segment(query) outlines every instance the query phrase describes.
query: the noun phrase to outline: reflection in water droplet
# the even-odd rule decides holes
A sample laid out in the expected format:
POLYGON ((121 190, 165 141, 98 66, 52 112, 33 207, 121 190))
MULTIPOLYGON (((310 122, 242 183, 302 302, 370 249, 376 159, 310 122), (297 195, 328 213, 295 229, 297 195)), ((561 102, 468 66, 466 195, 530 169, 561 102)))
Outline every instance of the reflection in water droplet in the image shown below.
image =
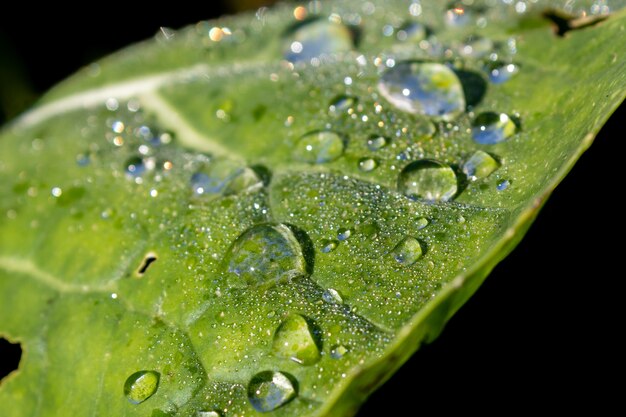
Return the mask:
POLYGON ((510 184, 510 181, 508 180, 504 180, 499 183, 498 183, 496 187, 498 191, 503 191, 509 188, 510 184))
POLYGON ((334 98, 331 102, 329 106, 329 112, 337 114, 346 112, 355 107, 359 100, 356 97, 345 95, 341 95, 334 98))
POLYGON ((353 35, 349 28, 341 23, 337 23, 322 19, 318 19, 307 22, 298 27, 291 35, 285 48, 284 55, 285 59, 291 62, 296 62, 309 61, 324 54, 330 54, 350 51, 354 45, 354 40, 353 35))
POLYGON ((427 30, 425 26, 417 22, 408 22, 399 29, 396 35, 397 39, 400 41, 418 42, 425 39, 427 35, 427 30))
POLYGON ((374 170, 378 167, 378 163, 375 159, 371 158, 361 158, 358 162, 358 169, 364 172, 370 172, 374 170))
POLYGON ((348 350, 345 346, 341 345, 335 345, 331 348, 330 355, 333 359, 340 359, 344 357, 348 352, 348 350))
POLYGON ((515 134, 517 130, 517 127, 515 123, 508 115, 503 113, 486 112, 478 115, 472 124, 472 137, 477 143, 487 145, 500 143, 515 134))
POLYGON ((294 314, 287 317, 278 327, 274 335, 272 347, 272 351, 275 356, 291 360, 305 366, 311 365, 319 361, 320 357, 320 350, 316 341, 306 320, 302 315, 294 314))
POLYGON ((462 169, 463 171, 471 181, 474 181, 485 178, 492 174, 499 167, 499 163, 490 155, 484 151, 478 150, 465 162, 462 169))
POLYGON ((145 370, 143 371, 139 371, 134 373, 128 377, 124 385, 124 394, 131 403, 135 404, 139 404, 145 401, 157 392, 160 376, 159 372, 145 370))
POLYGON ((348 239, 351 235, 352 234, 352 230, 348 228, 339 228, 337 232, 337 239, 340 241, 344 241, 348 239))
POLYGON ((417 239, 411 236, 407 236, 396 245, 396 247, 391 251, 392 255, 397 262, 403 266, 409 266, 414 264, 422 255, 422 249, 421 245, 417 239))
POLYGON ((318 163, 324 163, 334 161, 343 155, 345 146, 344 139, 337 133, 330 131, 315 131, 302 136, 296 145, 293 154, 294 158, 299 161, 313 164, 318 163))
POLYGON ((338 291, 332 288, 329 288, 324 291, 322 295, 322 299, 329 304, 343 304, 343 300, 341 296, 338 291))
POLYGON ((398 180, 398 189, 409 198, 415 200, 420 200, 428 202, 444 202, 453 198, 457 191, 457 179, 455 174, 451 167, 434 160, 420 160, 407 165, 400 174, 398 180))
POLYGON ((227 160, 218 160, 213 162, 209 162, 205 164, 196 172, 191 177, 190 182, 193 193, 198 196, 212 194, 232 195, 253 189, 262 186, 262 181, 254 170, 247 167, 243 167, 239 164, 233 161, 227 160))
POLYGON ((297 384, 294 378, 284 373, 275 371, 263 371, 253 376, 248 385, 247 390, 248 399, 252 406, 259 412, 268 412, 276 409, 286 404, 292 400, 297 396, 297 384))
POLYGON ((382 76, 378 84, 378 88, 382 95, 393 105, 403 111, 415 114, 423 114, 429 116, 440 117, 445 120, 449 120, 465 110, 465 98, 462 85, 456 74, 445 65, 427 62, 402 62, 387 70, 382 76))
POLYGON ((307 268, 308 266, 299 242, 291 229, 283 224, 273 224, 268 223, 254 226, 242 233, 230 247, 225 257, 225 265, 228 275, 229 284, 233 287, 243 287, 247 285, 261 285, 265 283, 275 283, 290 280, 299 276, 308 275, 307 268))
POLYGON ((367 147, 372 151, 377 151, 387 146, 389 142, 389 141, 386 137, 377 135, 373 135, 368 138, 367 143, 367 147))
POLYGON ((337 247, 339 243, 339 242, 335 240, 324 239, 320 241, 321 247, 320 251, 323 253, 328 253, 334 251, 337 247))
POLYGON ((135 156, 127 160, 125 164, 125 171, 127 175, 134 178, 142 176, 146 170, 146 166, 142 158, 135 156))
POLYGON ((511 77, 519 72, 519 68, 516 64, 510 63, 504 63, 500 61, 495 61, 488 64, 486 68, 490 81, 495 84, 501 84, 509 80, 511 77))

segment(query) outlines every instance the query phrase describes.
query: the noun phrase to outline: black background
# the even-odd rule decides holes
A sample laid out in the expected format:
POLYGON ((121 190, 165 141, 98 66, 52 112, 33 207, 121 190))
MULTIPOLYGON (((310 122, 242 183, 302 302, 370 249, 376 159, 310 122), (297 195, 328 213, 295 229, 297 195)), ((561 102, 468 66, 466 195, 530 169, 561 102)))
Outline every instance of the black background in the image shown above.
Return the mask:
MULTIPOLYGON (((582 411, 588 407, 597 415, 612 404, 624 408, 618 401, 623 394, 612 380, 623 381, 623 346, 619 341, 624 331, 621 315, 622 297, 617 284, 625 277, 617 262, 624 257, 624 206, 616 201, 623 193, 623 154, 617 150, 625 136, 623 131, 624 111, 623 105, 601 132, 593 145, 555 192, 522 242, 512 254, 498 266, 471 300, 453 317, 440 337, 433 344, 425 346, 406 363, 400 371, 367 401, 358 415, 362 417, 379 416, 383 413, 398 414, 397 410, 406 409, 406 415, 416 415, 431 409, 441 412, 495 412, 506 415, 515 412, 582 411)), ((78 17, 63 13, 62 5, 54 5, 51 10, 43 10, 37 6, 21 5, 15 12, 0 14, 1 62, 14 64, 14 57, 22 63, 21 75, 42 92, 93 59, 154 34, 161 25, 175 28, 229 11, 223 4, 198 3, 194 5, 169 4, 166 9, 154 5, 142 12, 127 9, 128 5, 115 0, 101 5, 86 2, 83 10, 72 10, 78 17)), ((10 366, 12 354, 0 343, 2 368, 10 366)), ((588 110, 589 103, 581 103, 581 111, 588 110)))

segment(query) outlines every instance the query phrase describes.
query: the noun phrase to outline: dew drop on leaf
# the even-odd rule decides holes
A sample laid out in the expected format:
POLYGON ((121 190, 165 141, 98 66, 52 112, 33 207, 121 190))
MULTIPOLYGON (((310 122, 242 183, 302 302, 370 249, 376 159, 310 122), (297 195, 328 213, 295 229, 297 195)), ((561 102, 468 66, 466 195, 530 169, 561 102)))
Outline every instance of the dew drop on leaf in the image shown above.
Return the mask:
POLYGON ((341 95, 334 98, 331 102, 329 106, 329 111, 334 114, 338 114, 345 113, 354 108, 358 102, 358 100, 356 97, 345 95, 341 95))
POLYGON ((437 161, 425 159, 413 162, 406 166, 401 172, 398 178, 398 190, 412 200, 419 200, 427 202, 446 202, 453 198, 457 192, 457 179, 455 174, 451 167, 437 161))
POLYGON ((414 42, 418 42, 425 39, 427 35, 427 30, 425 26, 420 23, 416 22, 408 22, 401 27, 396 34, 397 39, 400 41, 414 42))
POLYGON ((304 23, 297 27, 290 35, 285 47, 284 54, 285 59, 291 62, 307 62, 324 54, 331 54, 350 51, 354 45, 354 39, 351 30, 343 24, 337 23, 322 19, 315 19, 304 23))
POLYGON ((215 411, 199 411, 196 413, 196 417, 221 417, 221 415, 219 412, 215 411))
POLYGON ((421 257, 423 252, 421 245, 417 239, 411 236, 407 236, 400 241, 394 248, 391 253, 393 257, 400 265, 405 266, 410 266, 414 264, 421 257))
POLYGON ((378 88, 381 94, 393 105, 400 110, 414 114, 421 114, 449 120, 464 111, 466 103, 462 85, 456 74, 447 66, 437 63, 408 61, 399 63, 385 72, 379 81, 378 88))
POLYGON ((519 68, 516 64, 510 63, 506 63, 499 61, 487 63, 486 69, 489 79, 493 84, 500 84, 504 83, 510 79, 519 72, 519 68))
POLYGON ((160 376, 159 372, 148 370, 142 370, 134 373, 128 377, 124 385, 124 394, 131 403, 135 404, 139 404, 145 401, 157 392, 160 376))
POLYGON ((479 144, 488 145, 497 144, 507 139, 516 133, 517 127, 514 121, 505 113, 486 112, 478 115, 473 122, 471 131, 473 140, 479 144))
POLYGON ((338 344, 340 345, 335 345, 331 348, 330 352, 330 356, 334 359, 340 359, 344 357, 348 352, 348 349, 343 345, 338 344))
POLYGON ((317 164, 330 162, 335 160, 343 155, 345 146, 344 138, 335 132, 329 131, 316 131, 303 135, 296 145, 293 155, 296 160, 312 164, 317 164))
POLYGON ((248 400, 255 409, 260 412, 267 412, 272 411, 286 404, 294 399, 297 395, 297 384, 294 378, 282 372, 276 371, 262 371, 253 376, 248 385, 247 390, 248 400))
POLYGON ((472 154, 472 155, 464 164, 462 168, 463 172, 465 173, 469 180, 474 181, 488 177, 491 174, 499 168, 499 164, 494 157, 484 151, 478 150, 472 154))
POLYGON ((266 283, 271 284, 287 281, 299 276, 308 275, 308 266, 300 243, 289 226, 282 224, 274 224, 268 223, 254 226, 242 233, 230 247, 225 257, 225 267, 229 284, 233 287, 258 286, 266 283))
POLYGON ((276 356, 282 358, 289 359, 299 364, 307 366, 311 365, 319 361, 320 357, 320 351, 317 343, 306 319, 302 315, 294 314, 287 317, 277 328, 274 335, 272 347, 272 353, 276 356))
POLYGON ((372 151, 377 151, 387 146, 390 140, 383 136, 375 135, 371 135, 367 140, 367 147, 372 151))
POLYGON ((327 239, 322 239, 320 242, 321 247, 320 251, 323 253, 329 253, 335 250, 337 247, 339 243, 337 240, 327 239))
POLYGON ((146 170, 146 165, 141 157, 135 156, 127 160, 125 164, 125 171, 128 176, 134 178, 141 177, 146 170))
POLYGON ((340 241, 344 241, 348 239, 352 234, 352 230, 349 228, 341 227, 343 228, 339 228, 337 232, 337 239, 340 241))
POLYGON ((358 168, 363 172, 370 172, 374 170, 378 167, 378 163, 375 159, 371 158, 361 158, 358 162, 358 168))
POLYGON ((322 297, 322 298, 326 303, 331 304, 343 304, 343 299, 337 290, 336 290, 332 288, 328 288, 323 292, 322 297))

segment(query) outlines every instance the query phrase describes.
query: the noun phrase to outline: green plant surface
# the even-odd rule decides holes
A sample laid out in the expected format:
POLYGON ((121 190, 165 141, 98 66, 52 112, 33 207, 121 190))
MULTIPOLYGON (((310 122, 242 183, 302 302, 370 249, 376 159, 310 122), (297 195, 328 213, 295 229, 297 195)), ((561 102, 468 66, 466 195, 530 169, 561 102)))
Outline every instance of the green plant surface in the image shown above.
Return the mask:
POLYGON ((463 7, 462 14, 434 1, 408 7, 406 1, 344 1, 278 6, 274 9, 199 24, 176 32, 165 31, 85 69, 47 94, 38 104, 0 132, 0 336, 21 343, 24 353, 19 369, 0 382, 0 402, 5 416, 117 415, 122 416, 348 416, 424 342, 432 341, 498 262, 515 247, 550 194, 626 95, 624 11, 557 37, 542 12, 560 2, 529 2, 523 12, 510 5, 463 7), (505 82, 492 69, 512 72, 505 82))

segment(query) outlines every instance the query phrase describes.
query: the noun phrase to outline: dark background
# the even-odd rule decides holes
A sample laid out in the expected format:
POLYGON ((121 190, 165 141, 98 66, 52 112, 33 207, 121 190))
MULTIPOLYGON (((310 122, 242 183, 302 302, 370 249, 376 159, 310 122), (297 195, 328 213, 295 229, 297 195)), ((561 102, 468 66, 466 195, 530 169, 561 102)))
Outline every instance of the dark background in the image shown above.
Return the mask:
MULTIPOLYGON (((612 380, 623 381, 623 346, 619 341, 624 331, 621 315, 622 297, 616 286, 625 277, 617 262, 624 257, 624 206, 616 201, 623 193, 623 154, 617 151, 618 143, 624 140, 624 106, 605 126, 593 145, 555 192, 522 242, 512 254, 496 268, 480 289, 449 323, 440 337, 432 344, 424 347, 386 384, 372 396, 359 413, 360 417, 377 417, 386 412, 394 416, 400 408, 412 416, 431 409, 441 412, 495 412, 506 415, 515 412, 581 411, 589 408, 596 416, 616 403, 623 411, 623 390, 612 380)), ((122 1, 110 1, 103 4, 87 3, 76 19, 62 12, 63 5, 54 4, 49 11, 30 4, 18 5, 16 12, 0 14, 0 102, 5 103, 17 100, 26 106, 35 97, 85 64, 130 43, 150 37, 162 26, 175 28, 237 9, 237 2, 224 1, 213 4, 202 2, 186 5, 171 2, 167 9, 152 6, 144 11, 129 10, 122 1)), ((10 369, 18 351, 0 339, 0 359, 2 370, 10 369)), ((13 104, 1 112, 0 121, 16 112, 13 104)), ((586 111, 586 103, 581 103, 581 111, 586 111)))

